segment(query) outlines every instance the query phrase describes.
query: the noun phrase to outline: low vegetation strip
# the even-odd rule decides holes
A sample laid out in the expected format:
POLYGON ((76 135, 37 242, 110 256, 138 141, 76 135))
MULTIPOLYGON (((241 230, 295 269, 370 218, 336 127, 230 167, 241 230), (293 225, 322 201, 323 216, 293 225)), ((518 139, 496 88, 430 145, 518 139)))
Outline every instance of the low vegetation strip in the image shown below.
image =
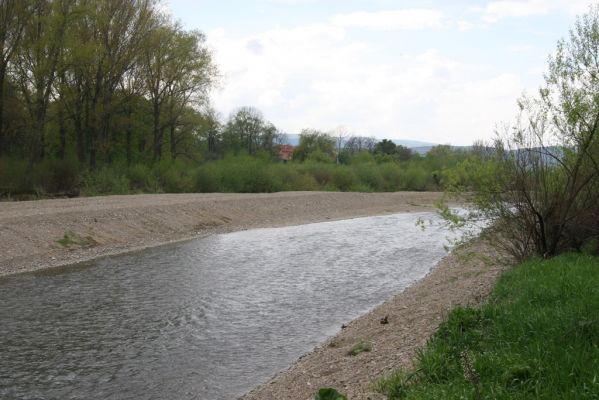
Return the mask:
POLYGON ((514 399, 537 398, 599 398, 599 257, 581 254, 565 254, 550 260, 532 259, 505 273, 499 280, 487 304, 481 308, 459 307, 452 311, 417 358, 413 369, 397 372, 377 383, 377 389, 387 395, 389 399, 456 399, 473 398, 514 399))

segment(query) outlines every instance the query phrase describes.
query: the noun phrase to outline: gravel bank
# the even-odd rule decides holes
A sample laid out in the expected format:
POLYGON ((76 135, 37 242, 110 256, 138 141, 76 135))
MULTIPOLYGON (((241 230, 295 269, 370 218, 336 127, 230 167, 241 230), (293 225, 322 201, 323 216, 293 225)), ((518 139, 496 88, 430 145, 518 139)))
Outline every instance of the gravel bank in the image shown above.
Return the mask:
POLYGON ((486 299, 505 266, 495 261, 498 257, 494 250, 487 245, 474 243, 447 256, 424 278, 393 298, 377 307, 367 314, 349 323, 336 335, 299 360, 287 370, 280 373, 241 398, 245 400, 312 400, 319 388, 332 387, 347 395, 350 400, 377 400, 387 398, 371 389, 373 382, 399 368, 409 368, 418 350, 424 346, 429 338, 450 311, 458 305, 479 305, 486 299), (353 356, 348 354, 352 347, 361 342, 371 343, 372 350, 353 356), (385 319, 387 324, 380 323, 385 319))
POLYGON ((253 228, 272 227, 391 213, 433 210, 434 204, 440 197, 440 193, 418 193, 412 192, 382 193, 284 192, 271 194, 169 194, 117 196, 13 202, 0 202, 0 276, 71 264, 103 256, 116 254, 214 233, 228 232, 253 228))

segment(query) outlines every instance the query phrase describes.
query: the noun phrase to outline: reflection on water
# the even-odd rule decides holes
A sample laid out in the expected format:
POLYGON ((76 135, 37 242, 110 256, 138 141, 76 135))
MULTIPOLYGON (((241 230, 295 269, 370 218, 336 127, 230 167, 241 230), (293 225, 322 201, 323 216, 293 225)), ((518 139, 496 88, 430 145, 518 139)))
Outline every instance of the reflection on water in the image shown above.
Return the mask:
POLYGON ((231 399, 257 385, 338 330, 341 324, 358 316, 423 276, 444 255, 445 231, 437 226, 423 232, 414 224, 418 217, 435 218, 434 214, 399 214, 282 228, 254 230, 213 236, 184 243, 106 259, 74 268, 10 277, 0 281, 0 399, 231 399))

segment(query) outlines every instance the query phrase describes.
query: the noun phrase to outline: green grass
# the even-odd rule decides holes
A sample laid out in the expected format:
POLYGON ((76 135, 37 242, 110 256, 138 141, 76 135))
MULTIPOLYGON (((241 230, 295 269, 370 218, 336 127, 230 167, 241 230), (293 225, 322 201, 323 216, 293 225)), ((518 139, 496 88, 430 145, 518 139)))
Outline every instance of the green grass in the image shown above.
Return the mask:
POLYGON ((72 231, 66 231, 61 239, 56 240, 57 243, 64 247, 69 248, 74 246, 85 247, 90 247, 95 245, 98 243, 90 236, 86 236, 84 237, 72 231))
POLYGON ((455 309, 432 337, 424 350, 418 355, 414 371, 399 371, 375 384, 375 388, 394 399, 599 399, 599 258, 586 255, 566 254, 550 260, 531 260, 505 273, 498 282, 488 304, 481 309, 465 308, 455 309), (475 371, 463 372, 470 365, 475 371))
POLYGON ((371 343, 367 342, 360 342, 352 347, 352 348, 348 353, 348 355, 352 356, 356 356, 357 355, 364 352, 368 352, 372 351, 372 347, 371 343))

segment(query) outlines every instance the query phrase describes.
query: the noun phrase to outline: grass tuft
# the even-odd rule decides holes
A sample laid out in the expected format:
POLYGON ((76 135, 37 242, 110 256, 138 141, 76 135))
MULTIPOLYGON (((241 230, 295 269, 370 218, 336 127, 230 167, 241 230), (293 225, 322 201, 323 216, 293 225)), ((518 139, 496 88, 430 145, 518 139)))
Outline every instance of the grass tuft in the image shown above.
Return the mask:
POLYGON ((359 354, 364 352, 368 352, 372 351, 372 344, 368 342, 360 342, 352 347, 352 348, 348 353, 348 355, 353 356, 355 356, 359 354))

